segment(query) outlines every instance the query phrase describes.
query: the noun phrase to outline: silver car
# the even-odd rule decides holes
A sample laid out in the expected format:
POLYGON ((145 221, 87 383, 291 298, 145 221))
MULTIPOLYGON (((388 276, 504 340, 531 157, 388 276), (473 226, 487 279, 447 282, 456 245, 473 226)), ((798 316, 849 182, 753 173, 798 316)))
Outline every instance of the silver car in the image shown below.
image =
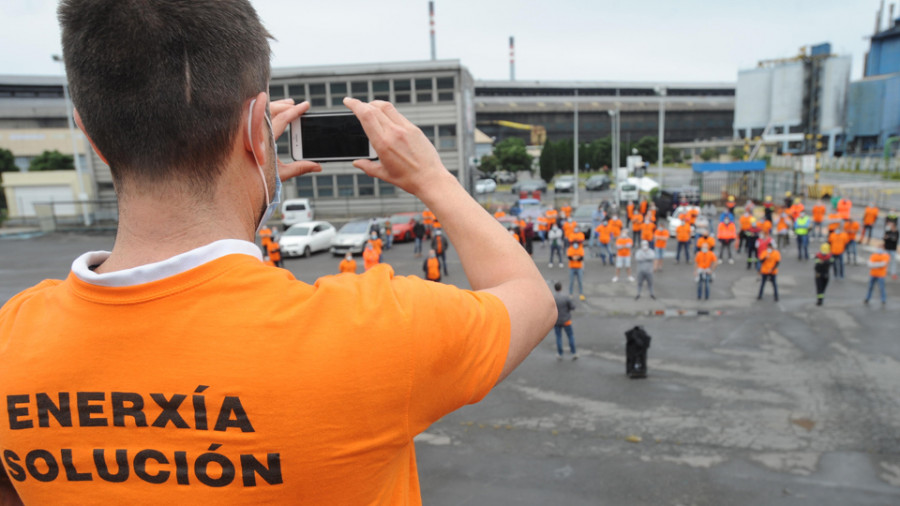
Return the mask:
POLYGON ((555 181, 554 188, 554 193, 563 192, 573 192, 575 188, 576 181, 574 175, 563 175, 557 177, 555 181))

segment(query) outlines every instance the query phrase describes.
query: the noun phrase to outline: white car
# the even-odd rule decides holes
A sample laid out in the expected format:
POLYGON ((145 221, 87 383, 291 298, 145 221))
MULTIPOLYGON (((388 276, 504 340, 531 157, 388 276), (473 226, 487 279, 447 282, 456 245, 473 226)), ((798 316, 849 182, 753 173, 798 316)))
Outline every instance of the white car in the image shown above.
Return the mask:
POLYGON ((312 221, 314 218, 314 211, 309 199, 305 198, 298 198, 294 199, 288 199, 283 202, 282 207, 282 222, 285 229, 295 224, 312 221))
POLYGON ((554 193, 563 192, 573 192, 575 188, 575 183, 576 183, 574 175, 561 175, 556 178, 554 185, 554 193))
POLYGON ((332 240, 336 234, 336 230, 330 223, 323 221, 311 221, 292 225, 282 234, 278 240, 283 257, 290 257, 303 256, 308 258, 312 253, 330 249, 332 240))
POLYGON ((491 193, 496 192, 497 185, 495 181, 491 179, 479 179, 475 184, 475 190, 476 194, 491 193))
MULTIPOLYGON (((686 206, 679 206, 671 213, 667 221, 668 229, 671 237, 676 237, 677 228, 682 225, 682 220, 677 217, 686 212, 694 211, 701 212, 700 208, 698 206, 688 205, 686 206)), ((702 223, 701 218, 706 221, 706 225, 708 228, 708 220, 701 214, 699 214, 692 229, 692 236, 702 223)))

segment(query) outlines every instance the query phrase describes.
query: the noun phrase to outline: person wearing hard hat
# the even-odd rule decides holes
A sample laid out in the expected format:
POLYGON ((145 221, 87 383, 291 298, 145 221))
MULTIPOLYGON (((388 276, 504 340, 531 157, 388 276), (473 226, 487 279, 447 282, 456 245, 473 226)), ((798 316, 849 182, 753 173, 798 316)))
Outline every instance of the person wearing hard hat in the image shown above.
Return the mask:
POLYGON ((764 199, 764 203, 763 204, 765 220, 772 221, 773 218, 774 206, 773 200, 771 195, 766 195, 764 199))
POLYGON ((798 249, 798 260, 809 260, 808 246, 809 242, 810 218, 802 209, 794 221, 794 231, 796 236, 798 249))
POLYGON ((821 239, 824 237, 824 233, 823 228, 827 211, 827 209, 822 200, 819 200, 812 209, 812 217, 814 233, 816 238, 821 239))
POLYGON ((820 252, 815 257, 814 271, 815 279, 817 300, 816 305, 821 306, 824 300, 824 294, 830 278, 830 271, 833 260, 831 254, 831 249, 829 243, 823 243, 820 247, 820 252))

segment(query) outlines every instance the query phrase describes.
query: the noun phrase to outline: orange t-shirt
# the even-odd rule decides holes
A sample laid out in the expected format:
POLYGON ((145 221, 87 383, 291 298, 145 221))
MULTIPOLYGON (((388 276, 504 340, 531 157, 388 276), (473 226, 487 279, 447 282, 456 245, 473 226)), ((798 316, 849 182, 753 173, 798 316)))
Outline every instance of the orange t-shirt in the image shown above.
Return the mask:
POLYGON ((363 252, 364 270, 367 271, 379 263, 379 255, 377 251, 373 249, 366 248, 363 252))
POLYGON ((568 206, 564 206, 560 209, 564 217, 567 218, 571 216, 572 208, 573 207, 566 205, 568 206))
POLYGON ((657 249, 665 249, 668 241, 669 235, 668 231, 664 227, 659 227, 655 232, 655 242, 654 247, 657 249))
POLYGON ((737 234, 736 235, 735 225, 733 222, 729 222, 727 225, 723 222, 720 222, 718 226, 717 233, 717 238, 720 240, 724 240, 735 239, 737 234))
POLYGON ((739 219, 740 227, 741 231, 745 232, 750 230, 752 226, 752 217, 749 213, 747 214, 743 214, 739 219))
POLYGON ((778 270, 776 264, 781 261, 781 253, 777 250, 769 250, 767 249, 760 254, 760 259, 762 263, 760 267, 760 273, 765 274, 778 275, 778 270))
POLYGON ((633 245, 632 239, 628 237, 620 237, 616 240, 617 252, 617 256, 622 257, 627 257, 631 256, 631 249, 633 245))
POLYGON ((768 234, 771 234, 772 224, 773 223, 769 220, 764 220, 761 225, 760 229, 768 234))
POLYGON ((651 222, 643 224, 641 231, 641 240, 652 241, 653 239, 656 226, 651 222))
POLYGON ((877 220, 877 218, 879 211, 877 207, 867 206, 864 211, 863 224, 869 226, 874 225, 877 220))
POLYGON ((599 242, 603 244, 609 244, 611 237, 611 227, 608 223, 605 227, 602 223, 595 228, 598 238, 599 242))
POLYGON ((648 204, 646 200, 642 200, 639 205, 639 213, 643 215, 645 215, 647 211, 648 204))
POLYGON ((357 265, 356 260, 349 260, 345 259, 340 262, 339 267, 339 273, 356 273, 357 265))
POLYGON ((642 214, 636 213, 631 216, 631 222, 632 232, 636 232, 640 231, 643 224, 644 219, 642 214))
POLYGON ((709 247, 710 251, 713 251, 715 247, 715 239, 711 236, 704 237, 702 236, 697 239, 697 248, 701 250, 704 244, 705 244, 709 247))
POLYGON ((379 238, 375 238, 377 239, 369 239, 367 242, 372 245, 376 253, 380 256, 382 252, 383 244, 382 240, 379 238))
POLYGON ((577 249, 573 246, 570 246, 567 250, 567 256, 569 260, 568 262, 569 268, 582 268, 583 264, 583 260, 585 255, 584 247, 580 245, 577 249))
POLYGON ((882 278, 886 277, 887 273, 887 265, 890 260, 889 254, 885 252, 886 253, 873 253, 870 257, 870 262, 875 263, 884 263, 884 265, 880 267, 874 267, 870 268, 870 276, 877 278, 882 278))
POLYGON ((695 263, 698 269, 708 269, 716 262, 717 258, 714 252, 710 251, 705 252, 699 251, 695 256, 695 263))
POLYGON ((844 222, 844 231, 847 232, 849 240, 854 241, 860 229, 860 224, 857 222, 852 220, 848 220, 844 222))
POLYGON ((440 270, 440 262, 438 258, 434 257, 429 257, 426 261, 427 270, 426 275, 426 279, 434 281, 441 279, 440 270))
POLYGON ((629 218, 629 219, 633 219, 632 217, 634 213, 635 206, 633 202, 629 202, 626 206, 626 211, 629 218))
POLYGON ((431 211, 426 209, 422 214, 424 223, 426 225, 433 225, 435 219, 435 215, 431 211))
POLYGON ((852 208, 852 202, 848 199, 844 198, 839 200, 837 204, 837 208, 838 214, 840 214, 842 219, 846 219, 850 217, 851 212, 852 208))
POLYGON ((812 218, 815 223, 819 223, 823 222, 826 214, 826 206, 822 204, 818 204, 813 207, 812 212, 812 218))
POLYGON ((502 211, 499 210, 494 213, 494 217, 497 218, 501 218, 506 216, 506 212, 502 211))
POLYGON ((691 237, 691 226, 688 222, 684 222, 676 228, 676 235, 677 241, 682 242, 686 242, 690 241, 691 237))
POLYGON ((608 221, 608 225, 610 228, 610 233, 612 237, 618 237, 621 233, 623 226, 622 219, 615 218, 608 221))
POLYGON ((831 253, 834 255, 839 255, 843 253, 845 249, 846 245, 849 241, 848 233, 844 232, 840 232, 836 231, 830 234, 828 239, 831 247, 831 253))
POLYGON ((65 281, 48 280, 15 296, 0 311, 0 387, 11 410, 0 426, 0 445, 11 481, 25 504, 280 504, 300 501, 311 504, 421 504, 413 437, 454 409, 479 401, 493 388, 506 361, 510 330, 509 315, 498 297, 410 277, 396 277, 387 265, 358 276, 324 276, 313 285, 297 281, 288 271, 266 267, 257 258, 244 254, 226 254, 186 271, 143 284, 111 288, 85 282, 72 273, 65 281))
POLYGON ((572 241, 572 235, 573 235, 578 224, 573 220, 571 221, 567 221, 563 223, 563 227, 564 236, 567 240, 572 241))

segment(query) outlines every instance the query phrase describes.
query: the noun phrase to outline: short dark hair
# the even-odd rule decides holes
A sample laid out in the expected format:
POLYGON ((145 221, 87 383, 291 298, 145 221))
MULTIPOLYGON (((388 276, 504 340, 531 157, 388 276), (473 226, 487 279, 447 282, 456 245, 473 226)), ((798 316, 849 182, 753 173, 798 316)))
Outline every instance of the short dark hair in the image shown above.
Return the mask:
POLYGON ((558 281, 556 283, 555 281, 554 287, 556 291, 561 291, 562 289, 562 283, 558 281))
POLYGON ((118 188, 125 180, 149 184, 173 181, 190 184, 193 191, 212 191, 241 125, 242 107, 245 100, 267 89, 270 72, 269 35, 248 0, 63 0, 58 8, 64 58, 72 99, 92 140, 109 164, 118 188))

